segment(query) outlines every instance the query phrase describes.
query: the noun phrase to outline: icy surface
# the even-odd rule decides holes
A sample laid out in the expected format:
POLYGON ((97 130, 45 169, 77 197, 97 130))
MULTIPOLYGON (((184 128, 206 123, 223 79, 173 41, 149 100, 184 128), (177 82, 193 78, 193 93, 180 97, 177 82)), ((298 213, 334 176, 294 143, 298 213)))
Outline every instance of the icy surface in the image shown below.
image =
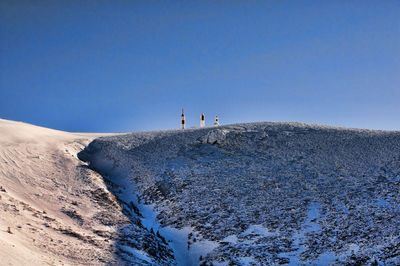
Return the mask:
POLYGON ((380 263, 395 265, 400 263, 400 198, 399 194, 400 178, 400 132, 349 129, 296 123, 252 123, 209 128, 134 133, 130 134, 96 139, 78 157, 90 163, 91 167, 113 179, 116 173, 133 187, 126 197, 139 199, 137 203, 144 215, 146 227, 157 229, 175 252, 175 258, 190 256, 190 264, 238 265, 305 264, 355 264, 380 263), (151 205, 155 208, 147 212, 141 206, 151 205))

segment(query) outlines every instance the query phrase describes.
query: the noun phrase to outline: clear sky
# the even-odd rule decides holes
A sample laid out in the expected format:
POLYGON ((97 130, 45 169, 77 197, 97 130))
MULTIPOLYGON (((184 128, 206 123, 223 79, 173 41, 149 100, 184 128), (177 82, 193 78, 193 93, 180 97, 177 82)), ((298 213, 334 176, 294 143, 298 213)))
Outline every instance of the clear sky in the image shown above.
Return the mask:
POLYGON ((206 124, 210 125, 214 116, 218 114, 222 124, 258 121, 294 121, 353 127, 400 130, 400 1, 307 1, 102 1, 48 1, 0 0, 0 118, 22 121, 67 131, 114 132, 177 128, 179 124, 181 108, 185 108, 188 126, 198 126, 201 111, 206 114, 206 124))

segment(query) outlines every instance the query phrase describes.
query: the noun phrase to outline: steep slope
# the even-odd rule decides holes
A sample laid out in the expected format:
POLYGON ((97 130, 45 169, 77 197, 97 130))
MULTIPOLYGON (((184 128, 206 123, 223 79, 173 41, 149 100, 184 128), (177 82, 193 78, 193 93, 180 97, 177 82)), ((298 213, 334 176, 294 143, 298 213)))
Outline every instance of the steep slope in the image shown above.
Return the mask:
POLYGON ((123 204, 112 195, 102 177, 77 158, 77 154, 92 140, 105 134, 92 134, 70 133, 53 130, 22 123, 0 119, 0 265, 103 265, 132 263, 145 264, 149 261, 174 262, 170 252, 162 240, 143 227, 140 223, 134 225, 130 213, 124 212, 123 204), (132 246, 141 247, 139 252, 131 252, 132 246))
POLYGON ((141 221, 148 227, 158 231, 168 239, 180 264, 219 264, 256 265, 313 263, 356 264, 375 263, 393 265, 400 263, 400 132, 377 131, 337 128, 296 123, 249 123, 212 128, 135 133, 125 135, 105 137, 94 140, 83 152, 79 153, 79 158, 90 163, 90 167, 101 173, 116 184, 124 184, 125 189, 113 190, 116 196, 133 202, 144 217, 141 221))

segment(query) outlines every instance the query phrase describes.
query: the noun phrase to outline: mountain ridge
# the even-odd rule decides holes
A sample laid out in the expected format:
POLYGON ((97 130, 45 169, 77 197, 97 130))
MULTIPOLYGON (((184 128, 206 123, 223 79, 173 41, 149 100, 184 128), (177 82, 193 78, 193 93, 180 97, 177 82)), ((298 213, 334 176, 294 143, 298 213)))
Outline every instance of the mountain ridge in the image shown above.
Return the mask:
POLYGON ((74 265, 136 264, 141 265, 228 265, 325 264, 342 265, 346 264, 395 265, 400 263, 400 197, 400 131, 355 129, 291 122, 267 122, 243 123, 213 127, 109 134, 71 133, 0 119, 0 206, 2 213, 0 220, 0 252, 3 262, 12 264, 43 263, 74 265))
POLYGON ((188 251, 203 241, 211 241, 215 243, 213 250, 203 253, 198 263, 215 264, 273 264, 322 263, 332 263, 337 264, 352 263, 397 263, 399 244, 399 197, 397 192, 400 175, 400 132, 342 128, 298 123, 279 123, 259 122, 184 130, 141 132, 95 139, 78 157, 88 161, 92 168, 113 178, 126 179, 133 185, 135 196, 147 204, 155 204, 159 224, 157 228, 169 227, 178 229, 191 228, 191 234, 196 236, 196 241, 191 240, 188 232, 188 251), (389 250, 392 257, 385 255, 385 248, 389 250), (319 229, 309 231, 309 227, 319 229))

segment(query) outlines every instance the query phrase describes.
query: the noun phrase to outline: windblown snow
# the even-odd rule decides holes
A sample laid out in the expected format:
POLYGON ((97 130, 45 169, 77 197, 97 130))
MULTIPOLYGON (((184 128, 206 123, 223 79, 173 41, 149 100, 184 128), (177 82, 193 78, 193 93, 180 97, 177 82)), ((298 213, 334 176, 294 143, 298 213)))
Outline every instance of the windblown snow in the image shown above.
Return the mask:
POLYGON ((0 265, 276 265, 280 264, 303 265, 400 265, 400 132, 351 129, 296 123, 252 123, 195 129, 141 132, 117 135, 68 133, 0 119, 0 265))
POLYGON ((0 119, 0 265, 104 265, 143 264, 147 261, 166 264, 170 261, 174 263, 172 253, 162 241, 139 223, 134 224, 128 213, 124 212, 123 204, 110 193, 107 185, 102 177, 77 158, 77 154, 93 139, 106 134, 93 134, 71 133, 53 130, 22 123, 0 119))
POLYGON ((127 201, 131 200, 146 227, 166 238, 175 255, 177 263, 181 265, 215 265, 338 264, 375 264, 400 265, 400 132, 349 129, 296 123, 251 123, 198 129, 145 132, 99 138, 94 141, 78 156, 113 183, 123 185, 127 190, 114 191, 115 195, 127 201))

